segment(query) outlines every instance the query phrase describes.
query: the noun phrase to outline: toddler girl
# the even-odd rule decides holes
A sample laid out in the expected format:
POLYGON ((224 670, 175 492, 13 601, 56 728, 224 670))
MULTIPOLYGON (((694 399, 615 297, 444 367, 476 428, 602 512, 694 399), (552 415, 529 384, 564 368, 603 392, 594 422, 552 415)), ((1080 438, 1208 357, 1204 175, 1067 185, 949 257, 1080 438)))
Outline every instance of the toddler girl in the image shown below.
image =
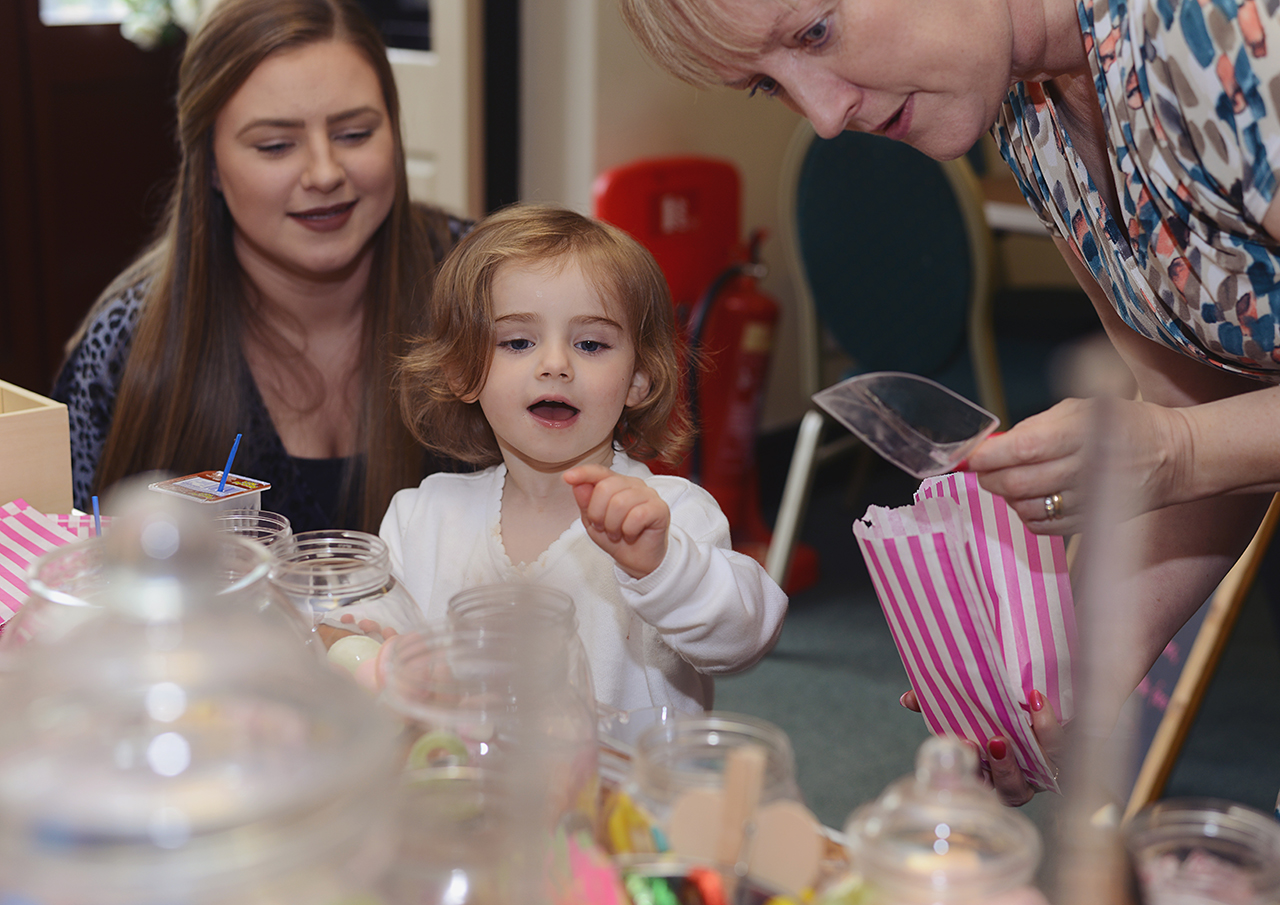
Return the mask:
POLYGON ((483 219, 441 266, 431 299, 430 331, 403 360, 397 376, 404 419, 425 447, 486 468, 471 474, 436 474, 394 496, 379 532, 390 548, 394 572, 431 620, 444 617, 449 599, 462 589, 503 581, 529 581, 557 587, 573 596, 598 700, 621 710, 666 705, 685 711, 709 709, 714 695, 711 675, 739 671, 756 663, 776 642, 788 599, 755 560, 731 549, 728 521, 708 492, 680 477, 655 475, 639 460, 678 454, 690 434, 679 396, 679 370, 672 301, 663 275, 650 253, 619 229, 563 209, 515 205, 483 219))

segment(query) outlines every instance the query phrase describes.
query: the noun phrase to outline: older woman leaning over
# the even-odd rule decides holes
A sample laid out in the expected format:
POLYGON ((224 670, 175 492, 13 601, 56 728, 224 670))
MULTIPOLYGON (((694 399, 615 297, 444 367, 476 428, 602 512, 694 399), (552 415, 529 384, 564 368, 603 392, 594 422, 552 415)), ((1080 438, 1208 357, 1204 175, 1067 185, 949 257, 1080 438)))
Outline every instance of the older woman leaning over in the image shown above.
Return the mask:
MULTIPOLYGON (((1280 29, 1274 2, 1200 3, 1187 0, 1133 0, 1127 4, 1069 0, 755 0, 621 0, 624 16, 642 46, 671 72, 696 85, 720 84, 777 99, 806 117, 825 138, 847 129, 885 134, 940 160, 958 157, 990 130, 1025 194, 1091 298, 1113 343, 1136 377, 1143 402, 1123 403, 1117 423, 1126 496, 1123 528, 1138 561, 1115 596, 1130 602, 1141 631, 1131 658, 1113 667, 1117 708, 1177 630, 1203 602, 1247 543, 1280 479, 1280 218, 1274 169, 1280 161, 1280 29)), ((985 442, 968 461, 986 488, 1007 498, 1034 532, 1072 534, 1082 527, 1089 484, 1085 461, 1095 404, 1070 399, 985 442)), ((1003 744, 987 745, 992 772, 1005 801, 1022 802, 1031 794, 1003 744)), ((1033 722, 1044 735, 1058 735, 1051 715, 1038 710, 1033 722)))
POLYGON ((418 483, 432 468, 399 420, 390 397, 389 365, 407 334, 422 330, 434 269, 465 228, 461 221, 409 201, 395 84, 382 41, 354 0, 222 0, 191 40, 183 58, 177 102, 181 163, 161 236, 101 295, 74 339, 53 393, 71 412, 75 501, 86 509, 91 494, 127 475, 155 468, 187 473, 221 466, 236 434, 243 433, 235 471, 271 482, 265 506, 290 518, 296 531, 322 527, 376 528, 395 490, 418 483))

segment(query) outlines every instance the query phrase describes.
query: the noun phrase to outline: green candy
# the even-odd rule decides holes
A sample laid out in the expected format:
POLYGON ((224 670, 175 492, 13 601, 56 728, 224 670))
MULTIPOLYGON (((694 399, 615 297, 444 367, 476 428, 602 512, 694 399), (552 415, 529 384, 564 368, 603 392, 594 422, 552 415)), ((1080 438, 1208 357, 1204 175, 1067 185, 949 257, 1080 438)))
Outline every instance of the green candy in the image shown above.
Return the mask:
POLYGON ((407 760, 407 768, 415 770, 431 767, 442 767, 465 766, 469 763, 469 754, 463 742, 453 733, 442 731, 433 731, 425 734, 416 740, 409 752, 407 760))

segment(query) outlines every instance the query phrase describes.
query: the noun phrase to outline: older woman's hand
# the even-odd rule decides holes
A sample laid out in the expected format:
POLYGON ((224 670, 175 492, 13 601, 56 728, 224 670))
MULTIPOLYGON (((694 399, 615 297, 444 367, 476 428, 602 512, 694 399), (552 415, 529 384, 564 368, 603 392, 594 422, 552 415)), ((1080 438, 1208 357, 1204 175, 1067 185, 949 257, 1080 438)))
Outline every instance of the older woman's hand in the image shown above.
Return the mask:
POLYGON ((1184 416, 1176 409, 1119 399, 1068 399, 983 442, 968 459, 967 467, 978 474, 980 485, 1005 498, 1033 533, 1069 535, 1080 532, 1089 510, 1088 500, 1095 486, 1096 449, 1101 449, 1109 466, 1117 470, 1121 479, 1109 482, 1108 506, 1121 519, 1177 502, 1177 488, 1183 483, 1181 471, 1189 466, 1190 432, 1184 416), (1093 440, 1099 430, 1106 445, 1096 447, 1093 440))
MULTIPOLYGON (((1002 736, 993 736, 985 743, 985 762, 981 766, 982 781, 988 786, 994 788, 1002 802, 1009 806, 1020 806, 1031 800, 1036 791, 1029 783, 1009 747, 1008 740, 1002 736)), ((1033 690, 1028 699, 1033 731, 1050 763, 1060 764, 1066 749, 1066 736, 1048 699, 1038 691, 1033 690)), ((920 713, 920 706, 913 690, 909 690, 899 699, 903 706, 920 713)))

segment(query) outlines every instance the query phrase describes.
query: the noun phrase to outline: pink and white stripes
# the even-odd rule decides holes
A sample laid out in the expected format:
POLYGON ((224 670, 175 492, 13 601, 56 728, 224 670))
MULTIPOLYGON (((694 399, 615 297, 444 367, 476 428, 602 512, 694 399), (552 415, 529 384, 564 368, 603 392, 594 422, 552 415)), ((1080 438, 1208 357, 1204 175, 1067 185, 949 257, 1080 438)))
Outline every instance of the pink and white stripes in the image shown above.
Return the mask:
MULTIPOLYGON (((97 532, 95 518, 92 514, 76 513, 69 514, 58 514, 47 516, 55 521, 57 525, 72 534, 78 539, 84 539, 96 536, 97 532)), ((111 522, 111 516, 100 516, 101 527, 105 530, 111 522)))
POLYGON ((60 526, 53 516, 48 516, 32 508, 21 498, 0 507, 0 624, 4 623, 18 611, 25 601, 28 593, 26 578, 28 567, 41 555, 76 540, 76 535, 60 526))
POLYGON ((872 506, 853 528, 906 670, 931 732, 983 742, 995 734, 1004 735, 1029 780, 1039 788, 1058 791, 1053 772, 1032 732, 1027 702, 1031 690, 1041 690, 1064 723, 1073 714, 1071 656, 1077 637, 1063 539, 1038 536, 1028 531, 1004 500, 979 488, 975 474, 963 473, 925 479, 911 506, 893 510, 872 506))

